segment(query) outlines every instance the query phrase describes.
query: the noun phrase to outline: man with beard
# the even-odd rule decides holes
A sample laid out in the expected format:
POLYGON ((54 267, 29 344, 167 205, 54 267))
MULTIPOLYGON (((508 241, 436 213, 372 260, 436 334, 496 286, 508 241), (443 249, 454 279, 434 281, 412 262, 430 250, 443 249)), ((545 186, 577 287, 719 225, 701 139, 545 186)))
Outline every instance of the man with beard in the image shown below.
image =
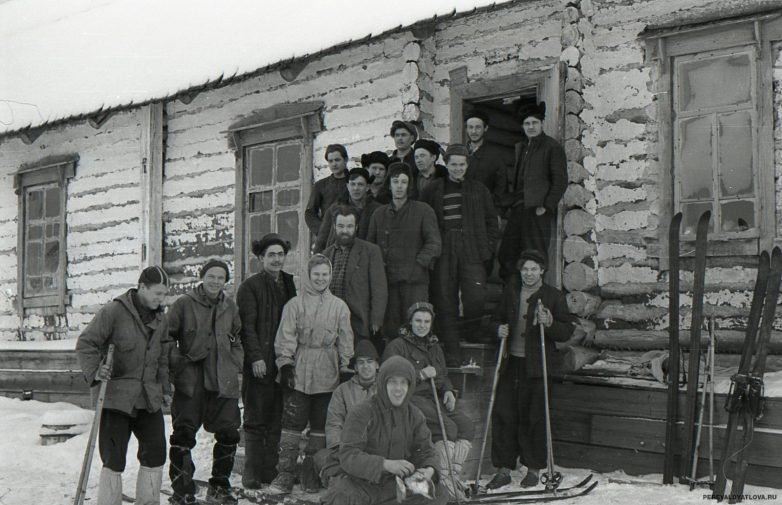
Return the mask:
POLYGON ((484 184, 493 196, 496 190, 497 177, 505 162, 502 152, 497 148, 487 143, 485 137, 489 127, 489 119, 486 114, 478 110, 474 110, 465 116, 465 130, 468 138, 469 164, 470 169, 465 177, 469 180, 475 180, 484 184))
POLYGON ((326 438, 326 448, 318 451, 313 459, 316 471, 320 477, 324 486, 328 487, 328 481, 339 472, 339 450, 342 430, 347 414, 357 405, 375 395, 376 391, 376 378, 379 365, 379 356, 377 351, 369 340, 359 340, 355 348, 355 354, 353 360, 353 368, 355 375, 349 380, 340 384, 334 392, 330 401, 327 414, 325 430, 326 438))
POLYGON ((443 250, 435 265, 432 286, 432 300, 440 315, 442 323, 437 331, 443 336, 449 366, 461 366, 460 336, 458 326, 460 299, 463 309, 465 322, 471 327, 465 334, 475 334, 480 325, 479 321, 483 315, 487 277, 485 262, 491 258, 499 237, 499 222, 492 198, 487 188, 481 182, 464 179, 468 169, 468 152, 465 146, 453 143, 447 149, 445 159, 447 165, 448 177, 435 181, 422 196, 422 200, 433 208, 437 217, 443 243, 443 250))
POLYGON ((388 175, 393 198, 392 202, 377 209, 372 216, 367 240, 380 246, 385 264, 388 287, 388 302, 383 333, 387 336, 394 336, 405 318, 406 308, 415 302, 428 300, 429 282, 429 271, 441 251, 441 240, 434 211, 425 203, 408 199, 413 181, 410 169, 405 163, 396 162, 391 164, 388 175))
POLYGON ((439 178, 446 177, 448 173, 445 166, 436 163, 440 153, 440 146, 437 142, 427 139, 417 140, 414 146, 414 152, 415 162, 418 169, 418 175, 416 179, 416 186, 413 198, 420 199, 426 188, 430 186, 439 178))
POLYGON ((370 177, 369 173, 363 166, 350 170, 348 177, 347 192, 328 208, 323 217, 322 223, 313 250, 315 252, 321 252, 327 247, 334 243, 336 236, 334 232, 334 217, 337 207, 341 205, 347 205, 357 210, 358 218, 356 225, 356 236, 361 239, 365 239, 367 235, 371 214, 382 205, 374 201, 368 190, 370 177))
POLYGON ((334 210, 334 228, 336 232, 336 242, 324 251, 324 255, 329 258, 333 266, 333 272, 330 287, 332 293, 346 302, 350 310, 353 333, 356 340, 373 338, 378 334, 383 324, 388 296, 387 284, 381 249, 375 244, 356 238, 356 222, 359 216, 355 209, 346 205, 340 205, 334 210))
MULTIPOLYGON (((410 477, 443 481, 436 470, 437 460, 432 446, 431 435, 423 415, 410 401, 416 388, 416 372, 410 362, 399 356, 393 356, 383 363, 378 374, 376 395, 348 412, 342 431, 339 455, 341 473, 330 480, 328 490, 321 500, 325 505, 376 505, 394 503, 396 499, 395 477, 403 478, 410 477)), ((448 499, 445 490, 438 483, 433 500, 419 496, 408 497, 403 503, 410 505, 445 505, 448 499)))
POLYGON ((207 497, 223 505, 238 503, 230 491, 230 478, 238 442, 241 419, 238 402, 239 394, 238 374, 242 371, 243 352, 240 339, 240 320, 238 306, 224 293, 224 287, 229 278, 228 264, 213 258, 203 266, 200 272, 202 283, 178 298, 168 310, 169 335, 174 344, 169 354, 175 392, 171 409, 173 432, 170 438, 169 473, 173 490, 172 505, 196 505, 191 449, 196 445, 196 435, 201 426, 214 435, 212 470, 207 497))
POLYGON ((305 222, 313 235, 318 235, 325 211, 345 193, 348 154, 346 148, 340 144, 332 144, 327 146, 325 156, 332 174, 319 180, 314 184, 305 212, 305 222))
POLYGON ((162 406, 170 404, 170 390, 168 361, 163 342, 167 338, 168 326, 161 304, 169 290, 169 276, 158 266, 151 266, 144 269, 140 275, 137 288, 130 289, 101 308, 79 337, 76 344, 76 351, 83 374, 88 384, 95 386, 102 381, 108 381, 98 435, 100 457, 103 464, 98 485, 97 505, 118 505, 122 503, 122 473, 125 469, 127 448, 131 432, 138 441, 138 457, 140 464, 136 482, 136 498, 139 503, 159 503, 163 468, 166 458, 165 430, 162 406), (109 344, 114 344, 113 366, 109 368, 105 360, 109 344))
POLYGON ((260 262, 261 271, 245 280, 238 289, 237 300, 241 322, 241 338, 245 353, 242 388, 242 397, 244 408, 245 461, 241 484, 248 489, 256 489, 271 482, 276 475, 277 451, 280 437, 282 410, 282 389, 275 380, 277 376, 276 357, 274 351, 274 341, 284 306, 296 293, 293 276, 281 270, 291 246, 289 242, 276 233, 270 233, 252 243, 252 250, 260 262))
POLYGON ((392 153, 390 157, 389 163, 400 162, 406 163, 411 168, 411 187, 414 188, 413 182, 417 179, 418 172, 415 163, 413 146, 418 137, 418 132, 416 127, 412 123, 395 119, 392 124, 390 131, 391 136, 394 141, 396 149, 392 153))
POLYGON ((569 340, 575 328, 576 318, 570 314, 563 292, 542 282, 547 260, 539 251, 527 250, 517 260, 517 273, 507 282, 494 319, 494 328, 499 339, 509 338, 507 356, 501 356, 500 374, 492 420, 492 464, 498 471, 486 488, 494 489, 511 483, 510 472, 516 467, 517 458, 528 470, 521 483, 522 488, 537 486, 539 469, 545 468, 547 455, 542 355, 539 324, 545 326, 547 370, 552 370, 556 365, 557 353, 555 343, 569 340), (539 299, 543 305, 538 308, 539 299))
POLYGON ((515 263, 521 251, 531 249, 537 250, 547 257, 552 228, 555 224, 558 205, 567 187, 568 181, 565 151, 558 142, 543 132, 543 123, 545 116, 545 102, 521 108, 519 114, 526 138, 515 146, 516 156, 515 165, 498 171, 497 192, 499 205, 508 219, 498 254, 501 269, 500 274, 505 278, 515 272, 515 263))
POLYGON ((370 177, 370 192, 375 201, 381 204, 385 204, 390 203, 391 199, 390 191, 386 182, 387 169, 390 162, 387 154, 380 151, 375 151, 361 156, 362 167, 368 170, 370 177))

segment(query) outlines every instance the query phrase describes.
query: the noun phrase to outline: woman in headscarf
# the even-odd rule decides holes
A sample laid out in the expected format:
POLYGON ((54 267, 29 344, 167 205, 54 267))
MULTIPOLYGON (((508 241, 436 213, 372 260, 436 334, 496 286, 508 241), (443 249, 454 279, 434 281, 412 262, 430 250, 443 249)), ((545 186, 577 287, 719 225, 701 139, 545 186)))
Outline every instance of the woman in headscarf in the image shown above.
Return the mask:
POLYGON ((399 337, 389 343, 383 354, 383 362, 396 355, 406 358, 416 369, 417 377, 420 381, 417 385, 411 402, 422 411, 432 435, 435 451, 439 458, 439 469, 446 477, 442 480, 452 497, 466 498, 460 476, 463 464, 469 453, 475 433, 474 424, 465 414, 456 408, 456 400, 451 383, 447 375, 446 360, 438 339, 431 331, 435 314, 431 304, 424 302, 416 302, 407 311, 408 321, 399 329, 399 337), (441 402, 441 411, 446 432, 445 438, 441 430, 435 401, 441 402), (454 475, 453 480, 448 473, 447 449, 454 475), (438 396, 434 396, 430 382, 433 378, 438 396), (458 488, 454 490, 454 480, 458 488))
MULTIPOLYGON (((396 503, 396 490, 395 477, 406 478, 418 473, 417 478, 438 480, 437 461, 431 442, 431 434, 422 413, 409 402, 415 393, 416 371, 408 361, 395 355, 383 363, 378 374, 376 396, 355 406, 348 414, 343 427, 339 458, 342 473, 330 480, 328 490, 322 499, 325 505, 374 505, 396 503)), ((439 485, 433 501, 421 496, 412 496, 404 501, 410 505, 439 505, 447 503, 447 495, 439 485)))
MULTIPOLYGON (((295 478, 296 463, 301 433, 309 422, 310 428, 308 444, 303 469, 314 469, 310 459, 317 451, 325 447, 325 425, 328 406, 332 393, 339 386, 341 374, 352 374, 348 365, 353 355, 353 335, 351 327, 349 310, 345 302, 332 294, 329 290, 332 268, 328 258, 318 253, 308 261, 308 279, 303 280, 303 291, 285 305, 275 341, 276 364, 279 370, 278 379, 283 386, 284 403, 279 451, 278 474, 270 486, 270 493, 286 494, 291 492, 295 478)), ((317 474, 300 476, 304 491, 316 491, 319 485, 317 474)))

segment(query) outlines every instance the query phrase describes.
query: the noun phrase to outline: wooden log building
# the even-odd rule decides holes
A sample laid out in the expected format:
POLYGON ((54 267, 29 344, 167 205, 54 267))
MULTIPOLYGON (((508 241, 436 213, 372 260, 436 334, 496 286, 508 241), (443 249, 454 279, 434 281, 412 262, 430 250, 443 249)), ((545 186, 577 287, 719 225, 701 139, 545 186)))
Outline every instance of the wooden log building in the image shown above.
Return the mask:
MULTIPOLYGON (((644 349, 667 347, 667 224, 674 211, 683 210, 682 287, 690 290, 695 221, 705 208, 712 211, 705 303, 719 330, 721 362, 734 364, 748 312, 758 253, 782 241, 782 0, 515 0, 418 22, 228 78, 218 76, 203 85, 177 89, 143 103, 82 112, 58 120, 0 127, 0 340, 18 342, 17 351, 0 351, 0 391, 16 397, 24 388, 37 391, 36 398, 87 402, 72 353, 25 350, 24 341, 74 339, 102 305, 136 283, 141 267, 160 262, 173 279, 172 300, 198 281, 197 269, 210 257, 220 257, 233 267, 233 287, 257 269, 249 251, 252 240, 274 230, 294 241, 286 269, 300 273, 311 244, 303 213, 313 182, 328 173, 323 150, 330 143, 344 143, 355 167, 363 152, 394 149, 387 130, 394 119, 413 120, 424 134, 445 143, 463 141, 463 113, 477 108, 490 115, 489 141, 510 151, 522 132, 512 113, 519 101, 547 101, 546 131, 564 144, 568 158, 569 185, 561 206, 550 279, 566 291, 572 311, 596 324, 596 343, 607 348, 644 349)), ((661 472, 666 398, 661 385, 607 381, 568 375, 553 388, 556 455, 560 464, 633 473, 661 472)), ((756 441, 747 482, 782 487, 782 398, 770 399, 756 441)), ((456 376, 466 406, 482 427, 495 357, 490 346, 467 346, 482 366, 482 374, 456 376)), ((691 296, 685 291, 681 311, 682 335, 688 335, 691 296)), ((782 335, 774 331, 771 352, 780 353, 782 335)), ((782 368, 777 358, 770 359, 770 371, 782 368)))

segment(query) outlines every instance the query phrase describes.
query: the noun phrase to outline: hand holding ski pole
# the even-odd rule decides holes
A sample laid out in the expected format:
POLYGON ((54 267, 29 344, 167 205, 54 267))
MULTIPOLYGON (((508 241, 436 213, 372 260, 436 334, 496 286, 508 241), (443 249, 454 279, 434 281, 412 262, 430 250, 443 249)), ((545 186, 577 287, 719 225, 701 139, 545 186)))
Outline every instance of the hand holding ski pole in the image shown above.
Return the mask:
POLYGON ((541 324, 546 328, 550 327, 553 323, 553 316, 550 310, 545 307, 539 298, 535 314, 536 319, 535 324, 541 324))

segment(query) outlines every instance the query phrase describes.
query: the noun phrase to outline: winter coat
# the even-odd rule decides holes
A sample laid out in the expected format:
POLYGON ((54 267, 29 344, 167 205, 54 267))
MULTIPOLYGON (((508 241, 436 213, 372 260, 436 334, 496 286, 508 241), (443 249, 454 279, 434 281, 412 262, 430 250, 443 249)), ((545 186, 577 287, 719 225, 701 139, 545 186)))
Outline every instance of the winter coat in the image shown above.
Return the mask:
POLYGON ((433 172, 422 191, 420 188, 421 181, 423 177, 419 171, 415 179, 415 187, 411 198, 421 201, 423 200, 423 196, 427 189, 438 180, 448 177, 448 172, 446 167, 441 164, 435 164, 433 172))
POLYGON ((422 202, 408 199, 398 211, 393 203, 382 206, 374 212, 370 224, 367 240, 380 246, 382 252, 389 284, 401 282, 429 284, 429 270, 433 265, 434 261, 441 253, 442 244, 435 214, 430 206, 422 202))
POLYGON ((347 193, 347 186, 348 179, 346 170, 344 178, 335 178, 332 174, 319 180, 313 185, 312 190, 305 212, 305 221, 311 233, 317 235, 319 231, 326 210, 335 202, 347 193))
POLYGON ((497 187, 497 179, 500 171, 504 169, 506 162, 504 153, 496 147, 488 144, 484 139, 483 144, 470 155, 468 167, 465 178, 483 183, 487 188, 494 198, 497 187))
POLYGON ((148 411, 155 412, 161 409, 163 393, 170 394, 167 354, 161 345, 167 335, 167 320, 162 310, 156 311, 155 319, 144 325, 132 301, 131 293, 135 288, 124 293, 102 307, 78 338, 76 345, 76 352, 87 384, 96 385, 94 381, 97 371, 107 352, 108 344, 114 344, 112 375, 107 385, 104 408, 119 411, 130 415, 139 396, 144 395, 148 411))
MULTIPOLYGON (((349 307, 352 327, 359 336, 366 338, 370 337, 370 324, 382 328, 388 297, 386 275, 383 265, 382 253, 377 245, 360 239, 355 239, 349 254, 345 274, 345 301, 349 307)), ((323 252, 333 263, 337 247, 334 243, 323 252)))
POLYGON ((349 380, 339 385, 332 395, 328 408, 325 427, 326 443, 328 448, 334 448, 340 446, 341 435, 346 417, 349 411, 355 406, 369 399, 375 395, 377 391, 376 383, 371 384, 369 387, 365 387, 360 384, 358 376, 354 376, 349 380))
POLYGON ((204 361, 213 351, 216 344, 217 361, 216 377, 212 377, 212 384, 218 384, 218 396, 224 398, 239 398, 239 389, 238 374, 241 373, 244 354, 240 339, 240 331, 241 325, 238 306, 223 293, 215 306, 211 305, 201 284, 178 298, 171 306, 167 314, 169 337, 177 345, 172 347, 169 354, 170 369, 173 375, 172 380, 176 390, 192 397, 198 373, 206 373, 204 361))
MULTIPOLYGON (((408 361, 400 357, 392 357, 381 367, 377 381, 377 394, 369 400, 355 406, 347 415, 343 428, 339 457, 341 468, 348 475, 374 483, 379 483, 393 479, 393 475, 382 470, 384 459, 404 459, 410 462, 417 468, 430 467, 434 469, 439 468, 431 440, 431 435, 422 412, 410 404, 410 399, 414 393, 416 380, 415 371, 408 361), (392 405, 388 396, 386 383, 391 376, 407 377, 410 386, 403 403, 398 408, 392 405)), ((435 470, 435 481, 439 478, 435 470)))
MULTIPOLYGON (((468 261, 472 263, 479 263, 490 259, 493 255, 500 236, 498 215, 491 195, 484 185, 476 181, 464 180, 462 184, 462 227, 464 234, 464 252, 468 261)), ((446 179, 439 179, 428 187, 420 199, 430 205, 436 214, 441 233, 444 234, 443 199, 445 188, 446 179)))
POLYGON ((257 273, 246 280, 240 285, 237 294, 237 301, 241 323, 241 338, 244 351, 244 370, 253 380, 270 383, 275 380, 277 372, 275 361, 274 344, 284 305, 296 295, 296 291, 293 276, 284 271, 280 273, 286 294, 283 300, 277 298, 275 282, 272 276, 264 272, 257 273), (257 378, 252 375, 252 363, 263 360, 267 368, 267 374, 262 378, 257 378))
MULTIPOLYGON (((331 205, 324 214, 314 247, 314 252, 321 252, 334 243, 336 239, 336 232, 334 226, 334 216, 339 205, 346 202, 338 201, 331 205)), ((359 217, 356 229, 356 237, 362 239, 366 239, 367 234, 371 217, 375 210, 383 205, 374 200, 374 198, 368 195, 367 200, 363 208, 359 209, 359 217)), ((347 205, 354 206, 348 202, 347 205)))
MULTIPOLYGON (((409 325, 404 325, 400 330, 400 336, 389 343, 384 350, 382 359, 384 363, 389 357, 397 355, 403 357, 412 363, 417 373, 416 377, 420 379, 420 373, 423 368, 432 365, 436 370, 435 384, 441 397, 446 391, 453 391, 453 386, 448 376, 445 357, 437 337, 431 334, 425 338, 417 337, 411 330, 409 325)), ((432 398, 431 386, 429 380, 418 382, 415 393, 428 399, 432 398)))
POLYGON ((281 321, 276 335, 274 347, 277 358, 276 363, 278 368, 288 365, 294 365, 295 381, 295 389, 306 394, 313 394, 333 392, 339 384, 339 368, 347 367, 353 354, 353 344, 354 338, 350 323, 350 312, 345 302, 334 295, 327 288, 322 292, 317 291, 306 278, 302 292, 289 301, 284 307, 281 321))
POLYGON ((525 208, 545 207, 550 213, 555 213, 568 184, 567 161, 564 150, 558 142, 543 132, 530 141, 526 139, 515 145, 515 165, 502 168, 498 173, 497 197, 503 212, 523 202, 525 208))
MULTIPOLYGON (((551 311, 553 318, 552 326, 545 329, 547 367, 550 375, 551 370, 560 365, 561 357, 554 344, 556 342, 564 342, 570 339, 578 321, 576 317, 570 313, 564 294, 557 289, 543 283, 539 290, 529 296, 526 318, 527 327, 523 332, 525 343, 525 356, 527 367, 527 376, 531 378, 539 378, 543 376, 541 356, 540 329, 539 325, 530 324, 535 320, 535 312, 538 299, 542 300, 544 307, 551 311)), ((509 324, 509 335, 513 335, 514 327, 518 324, 519 316, 518 312, 521 287, 521 282, 517 273, 506 284, 502 299, 495 312, 492 327, 494 335, 501 324, 509 324)))

